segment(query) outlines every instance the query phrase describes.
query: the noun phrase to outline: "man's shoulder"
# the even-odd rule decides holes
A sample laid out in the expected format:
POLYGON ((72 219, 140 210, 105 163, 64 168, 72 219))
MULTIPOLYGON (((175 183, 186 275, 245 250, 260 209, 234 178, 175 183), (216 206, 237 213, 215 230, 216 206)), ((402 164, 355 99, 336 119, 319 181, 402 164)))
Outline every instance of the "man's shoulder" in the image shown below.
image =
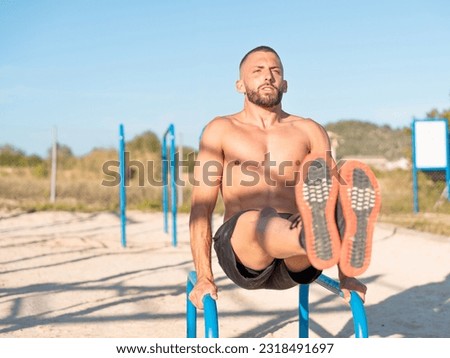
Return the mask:
POLYGON ((224 126, 229 124, 232 119, 232 115, 225 115, 221 116, 217 116, 210 121, 208 123, 206 126, 216 126, 214 127, 220 126, 224 126))
POLYGON ((313 127, 320 126, 318 122, 311 118, 307 117, 297 116, 299 115, 288 114, 284 119, 285 122, 289 122, 295 124, 293 125, 308 126, 315 126, 313 127))
POLYGON ((233 115, 226 115, 224 116, 218 116, 208 122, 204 127, 201 134, 201 138, 208 137, 220 138, 224 135, 227 130, 232 123, 233 119, 233 115))
POLYGON ((221 115, 223 116, 218 116, 211 120, 205 125, 204 130, 213 131, 221 131, 225 129, 227 127, 232 126, 235 120, 236 116, 237 115, 221 115))
POLYGON ((211 120, 208 124, 221 125, 230 125, 234 123, 234 121, 238 120, 238 119, 241 114, 242 113, 234 113, 236 114, 231 114, 218 116, 211 120))

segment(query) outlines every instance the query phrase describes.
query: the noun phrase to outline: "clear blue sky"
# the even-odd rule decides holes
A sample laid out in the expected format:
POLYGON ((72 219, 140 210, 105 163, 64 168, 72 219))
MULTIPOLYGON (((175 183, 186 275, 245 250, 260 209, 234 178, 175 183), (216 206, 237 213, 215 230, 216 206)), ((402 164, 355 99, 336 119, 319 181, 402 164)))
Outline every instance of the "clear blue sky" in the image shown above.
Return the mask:
POLYGON ((280 52, 290 89, 284 98, 283 107, 288 112, 312 118, 323 125, 342 119, 357 119, 398 127, 409 126, 413 117, 421 118, 432 108, 450 108, 450 0, 371 1, 297 0, 286 1, 180 0, 157 1, 29 0, 0 0, 0 145, 11 144, 29 154, 45 155, 52 142, 52 127, 57 126, 59 142, 69 146, 77 156, 85 154, 95 147, 117 147, 119 122, 124 124, 127 140, 149 129, 161 136, 170 123, 174 123, 185 144, 197 147, 197 140, 203 126, 215 116, 237 112, 242 108, 243 98, 234 88, 239 60, 249 50, 264 43, 280 52))

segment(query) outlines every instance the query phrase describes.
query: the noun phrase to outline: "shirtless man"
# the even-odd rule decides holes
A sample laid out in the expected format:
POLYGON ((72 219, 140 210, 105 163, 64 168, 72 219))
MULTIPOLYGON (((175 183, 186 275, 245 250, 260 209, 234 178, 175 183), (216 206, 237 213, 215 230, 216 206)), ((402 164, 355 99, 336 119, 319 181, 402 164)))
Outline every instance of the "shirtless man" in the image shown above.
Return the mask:
POLYGON ((356 291, 365 300, 366 286, 354 277, 367 270, 370 259, 373 228, 380 206, 379 188, 374 175, 366 165, 355 161, 346 162, 338 168, 331 157, 330 142, 325 130, 317 122, 286 113, 281 108, 282 95, 287 92, 287 83, 284 79, 282 63, 277 53, 269 47, 261 46, 250 51, 240 62, 240 79, 236 82, 237 91, 244 95, 244 108, 240 113, 215 118, 206 126, 202 135, 194 176, 196 183, 192 192, 190 223, 191 247, 198 280, 190 295, 190 299, 197 308, 203 309, 203 297, 209 293, 214 300, 218 297, 211 266, 211 252, 213 240, 219 263, 229 278, 241 287, 248 289, 284 289, 314 281, 324 269, 337 265, 340 285, 345 297, 349 301, 350 290, 356 291), (212 238, 211 217, 220 191, 225 205, 224 223, 212 238))

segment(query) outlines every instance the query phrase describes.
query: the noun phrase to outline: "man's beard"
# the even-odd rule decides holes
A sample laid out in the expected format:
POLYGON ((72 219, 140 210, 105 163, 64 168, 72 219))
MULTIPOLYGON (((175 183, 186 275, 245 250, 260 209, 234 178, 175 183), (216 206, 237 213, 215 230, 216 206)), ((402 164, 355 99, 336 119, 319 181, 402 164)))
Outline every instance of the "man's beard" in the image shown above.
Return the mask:
POLYGON ((284 93, 277 88, 272 86, 276 91, 276 93, 269 93, 261 95, 258 90, 254 91, 250 90, 246 92, 248 100, 252 103, 265 108, 272 108, 280 104, 284 93))

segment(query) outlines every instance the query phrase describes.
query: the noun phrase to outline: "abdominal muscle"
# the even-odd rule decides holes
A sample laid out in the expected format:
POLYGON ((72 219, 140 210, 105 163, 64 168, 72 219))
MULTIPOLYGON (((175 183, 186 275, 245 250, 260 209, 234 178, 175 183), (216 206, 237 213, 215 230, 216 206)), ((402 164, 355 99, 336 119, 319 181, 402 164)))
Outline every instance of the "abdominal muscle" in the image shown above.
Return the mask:
POLYGON ((294 186, 291 179, 286 186, 286 176, 281 179, 274 176, 266 177, 262 175, 251 177, 234 175, 232 178, 232 186, 223 179, 221 190, 225 208, 225 216, 224 220, 228 220, 232 216, 244 210, 255 209, 259 210, 265 207, 273 207, 277 212, 294 213, 298 211, 296 207, 294 186))

